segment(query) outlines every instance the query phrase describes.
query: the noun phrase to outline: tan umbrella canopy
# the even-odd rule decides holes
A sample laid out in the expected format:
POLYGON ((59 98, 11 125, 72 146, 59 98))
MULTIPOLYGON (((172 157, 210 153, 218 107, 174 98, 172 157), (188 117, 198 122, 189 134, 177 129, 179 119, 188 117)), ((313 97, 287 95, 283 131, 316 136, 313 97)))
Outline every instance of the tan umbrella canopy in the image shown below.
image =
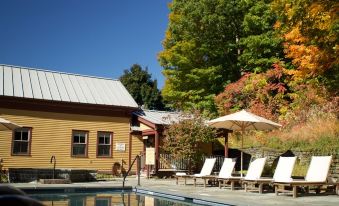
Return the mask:
MULTIPOLYGON (((270 130, 279 128, 281 125, 269 120, 251 113, 244 110, 238 112, 211 120, 207 123, 211 126, 218 128, 223 128, 236 131, 242 131, 241 146, 242 149, 243 147, 243 132, 246 130, 270 130)), ((243 153, 241 150, 241 175, 242 177, 243 163, 243 153)))
POLYGON ((20 127, 20 126, 14 123, 2 118, 0 118, 0 131, 11 130, 13 130, 20 127))

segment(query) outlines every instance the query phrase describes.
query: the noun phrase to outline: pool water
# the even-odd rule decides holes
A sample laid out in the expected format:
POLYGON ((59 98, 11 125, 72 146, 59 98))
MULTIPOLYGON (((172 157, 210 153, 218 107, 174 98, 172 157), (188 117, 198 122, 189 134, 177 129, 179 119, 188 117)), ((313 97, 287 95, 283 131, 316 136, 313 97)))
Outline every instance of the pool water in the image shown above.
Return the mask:
POLYGON ((34 194, 28 195, 31 197, 40 201, 47 206, 175 206, 198 205, 194 203, 186 201, 181 201, 158 197, 140 194, 133 192, 101 192, 99 193, 71 193, 49 194, 34 194))

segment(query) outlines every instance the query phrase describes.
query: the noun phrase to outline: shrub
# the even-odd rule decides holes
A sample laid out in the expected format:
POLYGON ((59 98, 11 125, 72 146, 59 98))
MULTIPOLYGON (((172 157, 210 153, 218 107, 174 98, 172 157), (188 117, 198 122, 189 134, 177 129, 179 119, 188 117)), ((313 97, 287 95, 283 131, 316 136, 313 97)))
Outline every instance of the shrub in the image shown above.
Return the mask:
POLYGON ((179 159, 183 158, 189 161, 188 162, 189 172, 191 172, 195 164, 200 160, 202 155, 202 151, 200 147, 201 143, 208 143, 214 141, 216 136, 216 130, 213 128, 206 125, 205 120, 201 117, 199 113, 195 113, 195 114, 187 116, 187 118, 183 118, 178 122, 173 122, 165 131, 164 143, 162 149, 166 152, 173 154, 174 158, 179 159))

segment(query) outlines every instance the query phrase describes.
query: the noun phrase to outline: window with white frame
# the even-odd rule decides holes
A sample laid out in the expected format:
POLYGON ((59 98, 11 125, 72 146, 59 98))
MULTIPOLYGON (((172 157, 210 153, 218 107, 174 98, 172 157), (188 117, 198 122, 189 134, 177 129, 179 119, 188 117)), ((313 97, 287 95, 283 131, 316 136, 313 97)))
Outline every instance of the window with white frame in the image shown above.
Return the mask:
POLYGON ((111 157, 112 155, 112 133, 110 132, 98 132, 97 147, 97 156, 100 157, 111 157))
POLYGON ((88 139, 88 132, 86 131, 81 131, 73 130, 72 139, 72 156, 79 157, 87 157, 88 139))

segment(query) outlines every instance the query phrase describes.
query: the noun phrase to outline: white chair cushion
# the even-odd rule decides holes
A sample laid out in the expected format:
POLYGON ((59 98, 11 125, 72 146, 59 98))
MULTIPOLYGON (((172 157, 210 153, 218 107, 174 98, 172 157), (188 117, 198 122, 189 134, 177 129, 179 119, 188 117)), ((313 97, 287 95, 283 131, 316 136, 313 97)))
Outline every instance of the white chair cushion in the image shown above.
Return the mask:
POLYGON ((178 172, 177 171, 176 176, 183 176, 188 175, 186 173, 182 172, 178 172))
POLYGON ((293 169, 296 161, 296 157, 279 157, 279 160, 276 169, 274 173, 273 180, 279 182, 288 182, 292 181, 291 174, 292 176, 293 169))
POLYGON ((204 163, 203 167, 200 173, 201 176, 210 175, 211 175, 214 165, 216 161, 216 158, 207 158, 204 163))
POLYGON ((266 161, 266 158, 259 158, 250 163, 249 168, 246 175, 244 179, 249 180, 256 180, 260 178, 266 161))
POLYGON ((306 181, 311 182, 325 182, 327 178, 330 166, 332 160, 332 156, 312 156, 311 162, 306 176, 305 179, 306 181))
POLYGON ((224 161, 218 176, 220 178, 227 178, 231 177, 232 173, 233 170, 236 163, 235 159, 229 158, 224 158, 224 161))

